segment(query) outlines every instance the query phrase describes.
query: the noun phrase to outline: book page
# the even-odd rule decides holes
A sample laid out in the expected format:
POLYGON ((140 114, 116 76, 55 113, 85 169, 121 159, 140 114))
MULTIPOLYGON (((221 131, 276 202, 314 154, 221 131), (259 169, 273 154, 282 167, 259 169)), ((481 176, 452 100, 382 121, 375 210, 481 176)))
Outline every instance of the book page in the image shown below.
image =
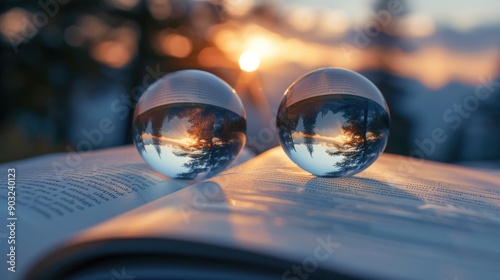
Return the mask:
MULTIPOLYGON (((13 231, 2 225, 0 242, 2 254, 11 251, 10 246, 15 246, 15 273, 2 268, 0 275, 0 279, 17 279, 22 273, 26 273, 30 265, 55 245, 78 231, 94 225, 122 213, 179 190, 195 182, 187 180, 172 180, 152 170, 142 159, 133 145, 124 147, 87 153, 54 154, 0 165, 2 186, 4 186, 0 195, 0 201, 2 208, 0 215, 1 220, 8 225, 12 225, 13 231), (8 193, 6 181, 8 170, 14 170, 15 186, 14 192, 8 193), (11 211, 7 211, 9 196, 15 196, 15 203, 11 211), (14 236, 12 243, 8 243, 10 234, 14 236)), ((252 153, 244 150, 233 166, 252 157, 252 153)))
MULTIPOLYGON (((366 170, 350 178, 322 178, 313 176, 302 170, 287 158, 282 149, 278 147, 218 176, 136 209, 85 232, 68 245, 86 248, 80 244, 102 240, 112 243, 116 240, 133 240, 164 239, 215 245, 285 259, 295 264, 279 273, 282 279, 303 279, 314 278, 314 272, 324 269, 362 277, 393 279, 492 279, 500 274, 498 263, 500 257, 500 178, 496 175, 471 170, 459 167, 386 154, 366 170)), ((134 252, 147 251, 149 246, 133 245, 134 252)), ((54 264, 70 268, 71 264, 60 260, 54 264)), ((221 256, 216 250, 212 253, 214 258, 221 256)), ((97 255, 109 253, 101 248, 97 255)), ((164 246, 164 253, 168 254, 169 246, 164 246)))

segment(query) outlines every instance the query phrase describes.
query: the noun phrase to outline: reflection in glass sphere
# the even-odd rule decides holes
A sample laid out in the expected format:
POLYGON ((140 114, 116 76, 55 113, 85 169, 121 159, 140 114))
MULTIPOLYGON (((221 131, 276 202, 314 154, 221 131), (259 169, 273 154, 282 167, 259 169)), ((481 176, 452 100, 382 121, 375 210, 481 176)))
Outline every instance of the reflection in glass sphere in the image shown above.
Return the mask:
POLYGON ((220 172, 234 160, 245 144, 246 138, 246 127, 245 112, 242 104, 235 92, 229 85, 215 75, 200 70, 183 70, 166 75, 149 87, 140 98, 136 107, 133 120, 133 136, 134 142, 143 159, 155 170, 171 178, 186 179, 204 179, 215 175, 220 172))
POLYGON ((289 157, 301 168, 317 176, 333 177, 350 176, 362 171, 374 162, 383 151, 387 143, 389 132, 390 117, 387 105, 381 93, 368 79, 357 73, 348 70, 337 68, 323 68, 306 74, 293 83, 285 92, 278 110, 277 125, 281 146, 289 157))

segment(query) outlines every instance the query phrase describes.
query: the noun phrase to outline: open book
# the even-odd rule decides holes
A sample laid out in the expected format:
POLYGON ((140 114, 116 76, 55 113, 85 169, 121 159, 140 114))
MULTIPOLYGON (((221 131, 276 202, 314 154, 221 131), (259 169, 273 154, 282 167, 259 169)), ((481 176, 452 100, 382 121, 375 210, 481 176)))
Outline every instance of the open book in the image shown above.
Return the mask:
MULTIPOLYGON (((72 154, 49 156, 0 166, 4 178, 8 168, 16 169, 15 272, 8 271, 9 263, 4 263, 0 273, 1 279, 317 279, 497 279, 500 274, 500 179, 498 175, 447 165, 384 154, 368 169, 350 178, 325 178, 315 177, 298 168, 279 147, 275 148, 226 171, 211 179, 198 183, 170 180, 152 171, 140 158, 132 147, 127 147, 85 154, 77 161, 72 154)), ((5 189, 0 195, 2 221, 7 222, 7 195, 5 189)), ((5 244, 11 232, 1 238, 1 249, 5 260, 11 245, 5 244)))

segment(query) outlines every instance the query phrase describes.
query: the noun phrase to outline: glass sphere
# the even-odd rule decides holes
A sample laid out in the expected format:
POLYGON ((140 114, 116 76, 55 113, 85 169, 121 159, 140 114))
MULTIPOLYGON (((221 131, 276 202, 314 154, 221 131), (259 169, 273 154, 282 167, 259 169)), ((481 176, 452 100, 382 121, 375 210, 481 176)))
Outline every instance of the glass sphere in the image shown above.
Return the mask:
POLYGON ((166 75, 154 83, 146 90, 137 103, 133 119, 133 140, 139 152, 145 161, 155 170, 171 178, 182 179, 203 179, 211 177, 222 171, 234 160, 245 144, 246 138, 246 125, 245 112, 241 101, 234 90, 223 80, 212 74, 197 70, 183 70, 166 75))
POLYGON ((281 101, 278 111, 277 122, 280 144, 290 159, 303 169, 317 176, 334 177, 351 176, 365 169, 375 161, 384 150, 389 136, 390 117, 388 108, 383 96, 373 83, 358 73, 340 68, 322 68, 309 73, 296 80, 286 91, 281 101))

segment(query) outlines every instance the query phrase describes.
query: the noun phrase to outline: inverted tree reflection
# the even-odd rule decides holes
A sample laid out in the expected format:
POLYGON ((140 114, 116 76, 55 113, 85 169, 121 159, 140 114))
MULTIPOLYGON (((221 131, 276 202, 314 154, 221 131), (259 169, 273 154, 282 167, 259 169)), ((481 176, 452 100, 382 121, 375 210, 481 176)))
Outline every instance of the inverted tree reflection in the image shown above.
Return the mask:
POLYGON ((180 157, 189 157, 190 161, 183 165, 190 170, 178 175, 179 178, 193 179, 200 173, 207 172, 214 174, 225 168, 237 154, 244 142, 245 125, 245 120, 232 112, 215 106, 205 105, 206 108, 193 108, 188 110, 184 110, 179 116, 181 118, 187 118, 191 126, 187 131, 189 135, 194 140, 191 144, 180 145, 178 150, 173 153, 180 157))
MULTIPOLYGON (((142 125, 136 125, 137 131, 136 135, 143 135, 151 125, 152 142, 159 156, 162 155, 161 147, 165 145, 173 145, 163 142, 172 141, 172 137, 177 144, 172 147, 174 157, 182 157, 190 159, 182 165, 187 171, 176 174, 175 178, 186 179, 195 179, 200 173, 205 173, 205 177, 209 177, 223 169, 235 158, 245 142, 246 123, 244 118, 228 110, 216 106, 199 104, 186 104, 173 107, 161 108, 159 112, 144 114, 135 119, 142 125), (169 135, 168 141, 164 135, 169 135)), ((135 140, 139 148, 145 150, 144 144, 144 135, 135 140)))
POLYGON ((163 136, 162 131, 165 123, 168 124, 183 111, 183 108, 176 106, 177 107, 159 108, 155 108, 146 113, 144 113, 138 116, 135 121, 135 144, 136 142, 139 149, 146 153, 145 144, 143 134, 146 132, 152 134, 152 143, 161 159, 161 155, 162 137, 163 136))
POLYGON ((389 120, 387 114, 381 113, 379 105, 368 99, 362 101, 346 101, 339 109, 345 121, 342 125, 343 136, 345 140, 342 144, 334 143, 332 149, 327 150, 327 154, 334 156, 340 156, 341 160, 334 164, 339 168, 339 171, 331 172, 325 176, 338 176, 348 170, 356 171, 366 166, 375 160, 384 147, 381 143, 388 134, 389 120))
POLYGON ((326 152, 329 156, 336 157, 337 161, 333 164, 336 170, 323 175, 326 176, 339 176, 359 170, 375 160, 384 147, 383 142, 388 137, 389 117, 385 109, 375 102, 365 98, 349 95, 340 95, 336 96, 321 96, 304 100, 290 106, 278 117, 277 123, 282 143, 288 151, 297 151, 295 145, 302 143, 301 138, 310 156, 314 157, 314 145, 322 145, 327 147, 326 152), (330 133, 338 124, 337 120, 340 120, 340 126, 336 129, 342 135, 319 135, 319 130, 323 133, 330 133))

